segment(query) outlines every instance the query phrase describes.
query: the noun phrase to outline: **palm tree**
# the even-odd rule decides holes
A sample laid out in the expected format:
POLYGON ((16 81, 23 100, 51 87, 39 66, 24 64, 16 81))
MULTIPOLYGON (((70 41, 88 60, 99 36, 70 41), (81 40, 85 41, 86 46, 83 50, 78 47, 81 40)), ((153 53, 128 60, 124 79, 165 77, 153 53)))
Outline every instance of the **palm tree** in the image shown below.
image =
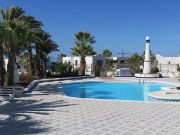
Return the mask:
POLYGON ((49 54, 54 51, 58 51, 58 45, 56 44, 51 40, 49 41, 44 43, 41 47, 41 58, 42 62, 43 76, 46 77, 46 69, 47 63, 50 59, 49 54))
POLYGON ((27 49, 28 53, 29 65, 29 74, 32 76, 34 73, 33 69, 34 69, 33 63, 32 50, 34 46, 32 46, 36 43, 35 42, 40 40, 38 36, 38 34, 42 25, 43 25, 42 22, 39 21, 34 18, 35 17, 29 16, 25 16, 23 20, 26 22, 26 32, 24 36, 25 38, 25 42, 27 49))
POLYGON ((48 32, 42 31, 39 34, 39 39, 40 39, 36 44, 36 62, 37 76, 40 77, 45 76, 46 72, 46 65, 49 59, 49 54, 54 51, 58 51, 58 45, 54 43, 56 42, 52 41, 51 36, 48 32))
POLYGON ((24 30, 23 26, 25 25, 23 23, 17 20, 15 21, 4 21, 3 24, 5 31, 4 33, 5 37, 5 43, 4 41, 3 47, 6 53, 9 60, 8 61, 6 76, 5 85, 13 85, 14 75, 14 66, 16 62, 16 56, 18 56, 23 50, 24 52, 23 42, 24 30))
POLYGON ((136 54, 138 53, 134 53, 131 57, 127 59, 127 62, 130 66, 135 72, 141 72, 140 68, 140 64, 144 63, 143 62, 143 56, 141 55, 136 54))
POLYGON ((1 62, 0 67, 0 72, 1 84, 0 85, 3 86, 4 84, 4 77, 5 73, 4 64, 4 60, 3 56, 4 52, 3 45, 3 31, 2 22, 0 22, 0 38, 1 36, 0 41, 0 64, 1 62))
MULTIPOLYGON (((4 9, 0 8, 0 18, 2 18, 2 20, 0 23, 0 34, 1 38, 0 41, 0 62, 3 61, 3 53, 7 55, 8 61, 7 70, 5 80, 5 85, 13 85, 14 75, 14 66, 16 62, 16 57, 25 52, 28 52, 28 60, 30 69, 33 69, 33 59, 32 52, 33 46, 31 45, 35 45, 36 51, 36 65, 38 74, 40 77, 40 60, 44 60, 43 61, 45 64, 48 59, 48 54, 56 50, 57 46, 50 38, 47 33, 43 34, 46 33, 42 30, 41 29, 42 23, 31 16, 27 16, 22 8, 13 6, 9 8, 4 9)), ((2 74, 2 69, 3 65, 1 64, 0 69, 1 77, 2 79, 3 72, 2 74)), ((29 71, 30 75, 33 75, 33 71, 31 70, 29 71)))
POLYGON ((58 61, 62 62, 63 57, 66 57, 67 55, 63 53, 62 52, 59 56, 58 54, 58 61))
POLYGON ((103 51, 103 55, 106 57, 111 57, 112 56, 112 52, 108 49, 104 49, 103 51))
POLYGON ((9 61, 8 61, 6 77, 5 81, 5 85, 13 85, 14 73, 14 65, 16 61, 16 56, 20 54, 21 52, 25 50, 24 43, 25 39, 24 36, 26 32, 26 27, 28 18, 32 18, 31 17, 25 16, 25 11, 21 8, 12 6, 9 10, 9 8, 7 8, 3 10, 1 7, 0 12, 2 19, 2 25, 4 29, 3 36, 4 34, 4 38, 3 47, 4 49, 7 54, 9 61))
POLYGON ((88 55, 94 55, 95 53, 92 45, 96 42, 95 39, 96 38, 89 33, 90 32, 81 31, 77 33, 75 33, 75 45, 72 49, 72 53, 73 55, 80 56, 81 58, 80 67, 81 75, 85 75, 85 57, 88 55))
POLYGON ((24 45, 25 43, 25 48, 27 48, 28 54, 29 71, 29 75, 31 75, 31 76, 35 73, 34 70, 33 60, 33 56, 32 51, 34 47, 35 49, 35 42, 40 40, 38 36, 38 34, 39 30, 35 30, 33 29, 27 28, 24 36, 25 40, 24 45))

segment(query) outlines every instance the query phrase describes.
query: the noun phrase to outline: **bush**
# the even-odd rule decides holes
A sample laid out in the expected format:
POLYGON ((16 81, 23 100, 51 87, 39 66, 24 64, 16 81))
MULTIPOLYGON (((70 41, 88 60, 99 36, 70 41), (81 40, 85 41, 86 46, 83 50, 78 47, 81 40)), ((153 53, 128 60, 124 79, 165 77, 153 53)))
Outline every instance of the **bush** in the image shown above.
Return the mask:
POLYGON ((19 76, 19 80, 23 83, 29 83, 33 81, 34 79, 35 81, 35 77, 30 75, 27 73, 21 73, 19 76))
POLYGON ((55 72, 55 73, 56 74, 51 76, 56 78, 63 77, 71 77, 78 76, 79 72, 79 69, 74 69, 76 70, 72 71, 72 67, 69 61, 68 63, 66 62, 64 63, 60 62, 58 63, 54 65, 53 64, 52 71, 55 72))
POLYGON ((159 70, 157 66, 156 66, 151 69, 151 73, 155 74, 159 72, 159 70))
POLYGON ((137 67, 132 70, 136 73, 143 73, 143 70, 139 67, 137 67))
POLYGON ((72 71, 72 67, 69 61, 68 63, 66 62, 64 63, 60 62, 58 63, 54 65, 53 64, 52 71, 58 74, 63 74, 70 73, 72 71))
POLYGON ((180 67, 178 63, 177 67, 177 71, 180 72, 180 67))

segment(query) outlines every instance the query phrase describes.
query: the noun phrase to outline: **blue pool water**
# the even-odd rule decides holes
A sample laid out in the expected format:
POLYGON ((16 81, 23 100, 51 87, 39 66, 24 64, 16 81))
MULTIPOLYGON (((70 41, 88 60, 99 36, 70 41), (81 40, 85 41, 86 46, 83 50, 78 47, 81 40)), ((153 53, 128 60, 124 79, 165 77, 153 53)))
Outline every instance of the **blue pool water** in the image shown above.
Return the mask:
POLYGON ((160 87, 172 87, 172 86, 164 84, 152 83, 144 83, 146 84, 140 83, 122 83, 96 82, 90 82, 86 83, 76 83, 66 84, 62 87, 65 91, 67 96, 85 98, 89 98, 106 99, 110 99, 129 100, 148 101, 152 100, 148 97, 148 94, 149 92, 158 91, 162 88, 160 87))

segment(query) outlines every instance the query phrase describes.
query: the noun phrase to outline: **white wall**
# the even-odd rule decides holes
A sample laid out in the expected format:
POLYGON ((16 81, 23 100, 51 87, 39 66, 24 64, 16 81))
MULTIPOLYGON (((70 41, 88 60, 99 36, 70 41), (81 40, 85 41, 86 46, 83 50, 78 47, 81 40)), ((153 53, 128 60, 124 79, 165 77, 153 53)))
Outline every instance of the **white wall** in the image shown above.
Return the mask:
POLYGON ((76 69, 80 67, 80 57, 76 56, 72 57, 63 57, 62 60, 63 63, 68 62, 70 62, 72 65, 74 69, 76 69), (77 60, 77 64, 76 66, 76 62, 77 60))
POLYGON ((170 61, 170 64, 180 64, 180 57, 164 57, 158 54, 157 56, 156 54, 157 61, 158 59, 158 64, 169 64, 170 61))
POLYGON ((97 62, 98 60, 102 60, 102 67, 105 67, 106 63, 106 57, 102 56, 104 55, 98 54, 97 55, 91 56, 87 56, 85 57, 86 65, 86 75, 94 75, 94 69, 96 65, 97 67, 97 62))
POLYGON ((180 57, 164 57, 158 54, 157 56, 156 54, 156 58, 158 62, 158 67, 160 70, 163 76, 169 76, 171 74, 176 74, 178 73, 177 68, 177 64, 180 64, 180 57))
MULTIPOLYGON (((15 63, 14 65, 14 83, 18 83, 19 81, 19 69, 17 69, 17 65, 15 63)), ((5 69, 7 71, 8 60, 10 59, 4 59, 5 69)))
POLYGON ((63 57, 62 60, 63 63, 67 62, 71 62, 71 57, 63 57))
POLYGON ((4 59, 5 68, 6 72, 7 70, 8 59, 4 59))
POLYGON ((86 63, 86 67, 85 74, 88 75, 92 75, 93 69, 93 56, 86 56, 85 59, 86 63))

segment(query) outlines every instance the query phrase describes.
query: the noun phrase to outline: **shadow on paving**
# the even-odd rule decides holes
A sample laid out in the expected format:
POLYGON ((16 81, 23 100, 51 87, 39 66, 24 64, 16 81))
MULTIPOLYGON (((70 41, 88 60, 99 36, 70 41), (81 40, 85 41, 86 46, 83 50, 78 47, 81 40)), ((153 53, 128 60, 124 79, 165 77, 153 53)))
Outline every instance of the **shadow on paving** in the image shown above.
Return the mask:
POLYGON ((43 94, 52 94, 57 92, 58 90, 58 86, 55 84, 46 84, 42 86, 40 86, 40 85, 35 88, 34 91, 39 91, 43 94))
MULTIPOLYGON (((0 134, 5 135, 9 135, 16 134, 20 135, 29 134, 33 134, 48 133, 49 130, 48 125, 47 127, 49 121, 47 121, 47 123, 42 123, 45 122, 40 119, 38 121, 33 119, 31 116, 34 115, 38 115, 36 116, 37 118, 39 114, 41 118, 48 116, 51 112, 56 111, 55 108, 59 108, 69 106, 76 105, 78 104, 71 104, 63 100, 59 100, 50 102, 40 102, 44 99, 34 100, 24 100, 20 98, 19 99, 15 99, 12 101, 4 105, 0 106, 0 134), (46 124, 46 126, 42 126, 45 125, 46 124)), ((36 93, 34 96, 41 95, 47 95, 51 93, 53 92, 46 89, 44 89, 42 90, 42 94, 40 93, 36 95, 36 93)), ((33 92, 32 94, 27 94, 27 96, 29 95, 33 96, 33 92)))

